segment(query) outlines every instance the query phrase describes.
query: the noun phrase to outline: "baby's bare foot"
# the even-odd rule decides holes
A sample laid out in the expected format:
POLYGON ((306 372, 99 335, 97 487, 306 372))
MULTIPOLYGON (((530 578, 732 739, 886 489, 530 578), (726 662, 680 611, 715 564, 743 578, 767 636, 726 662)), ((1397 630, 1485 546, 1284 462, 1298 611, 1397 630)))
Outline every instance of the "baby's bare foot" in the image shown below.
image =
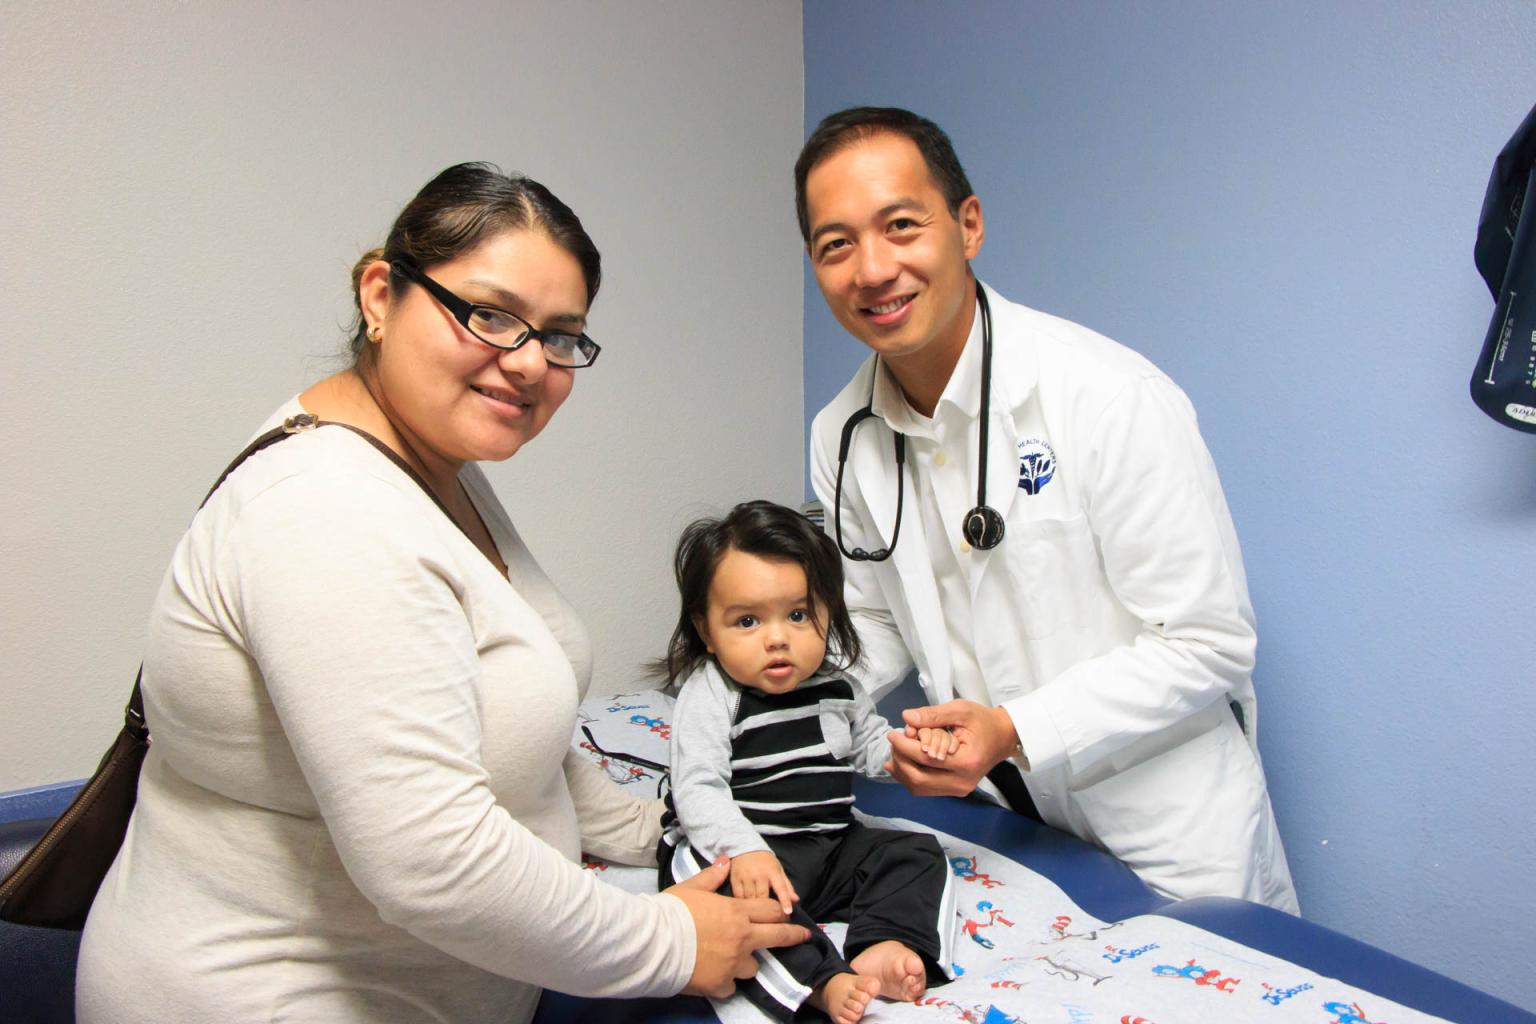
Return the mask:
POLYGON ((823 1011, 836 1024, 856 1024, 863 1016, 871 1000, 879 994, 881 983, 876 977, 863 977, 850 973, 842 973, 833 976, 809 997, 812 1005, 823 1011))
POLYGON ((926 990, 926 970, 922 960, 915 952, 896 940, 887 940, 871 946, 860 953, 850 965, 858 975, 877 978, 880 982, 880 993, 887 999, 902 1001, 916 1001, 926 990))

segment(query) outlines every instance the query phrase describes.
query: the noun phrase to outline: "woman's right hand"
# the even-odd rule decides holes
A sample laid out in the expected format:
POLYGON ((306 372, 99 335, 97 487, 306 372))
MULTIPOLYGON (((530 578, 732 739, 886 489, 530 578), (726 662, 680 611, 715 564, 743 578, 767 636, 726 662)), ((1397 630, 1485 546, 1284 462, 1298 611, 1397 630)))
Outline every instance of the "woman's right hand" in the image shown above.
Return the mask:
POLYGON ((752 954, 756 949, 797 945, 810 939, 809 932, 801 926, 788 923, 778 900, 768 898, 740 899, 720 895, 715 891, 730 878, 730 859, 722 857, 690 879, 671 886, 665 892, 681 900, 690 912, 695 926, 697 951, 693 973, 683 993, 724 999, 734 992, 736 980, 754 977, 758 964, 752 954))

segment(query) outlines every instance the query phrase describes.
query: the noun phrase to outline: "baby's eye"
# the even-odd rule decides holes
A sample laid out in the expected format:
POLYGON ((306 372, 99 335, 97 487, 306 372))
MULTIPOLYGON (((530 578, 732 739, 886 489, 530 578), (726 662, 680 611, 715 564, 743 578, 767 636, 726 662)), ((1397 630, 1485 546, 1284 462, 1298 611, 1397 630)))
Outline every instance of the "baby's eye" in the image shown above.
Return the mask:
POLYGON ((796 609, 789 614, 789 620, 793 623, 799 624, 809 621, 810 617, 807 609, 796 609))
POLYGON ((750 629, 758 624, 757 618, 752 615, 743 615, 736 620, 735 624, 737 627, 750 629))

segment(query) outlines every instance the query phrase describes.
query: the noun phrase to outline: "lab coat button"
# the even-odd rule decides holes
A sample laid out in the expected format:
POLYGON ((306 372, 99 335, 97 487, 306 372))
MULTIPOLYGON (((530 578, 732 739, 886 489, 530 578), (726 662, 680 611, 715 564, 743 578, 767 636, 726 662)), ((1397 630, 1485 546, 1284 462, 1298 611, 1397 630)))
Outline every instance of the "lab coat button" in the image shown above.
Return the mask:
POLYGON ((966 541, 962 540, 960 544, 960 550, 963 552, 971 552, 971 545, 966 541))
POLYGON ((932 460, 934 465, 938 466, 942 466, 946 464, 946 457, 943 451, 939 451, 934 455, 932 460))

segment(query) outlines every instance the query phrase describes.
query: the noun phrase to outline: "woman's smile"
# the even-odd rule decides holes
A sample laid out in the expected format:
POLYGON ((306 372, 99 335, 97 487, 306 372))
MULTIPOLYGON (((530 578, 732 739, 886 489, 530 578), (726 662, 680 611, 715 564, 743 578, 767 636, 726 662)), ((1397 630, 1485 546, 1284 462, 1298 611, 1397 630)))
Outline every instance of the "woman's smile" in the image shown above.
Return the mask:
POLYGON ((500 413, 519 417, 525 415, 535 404, 532 398, 520 395, 509 389, 484 386, 471 384, 469 389, 489 400, 500 413))

